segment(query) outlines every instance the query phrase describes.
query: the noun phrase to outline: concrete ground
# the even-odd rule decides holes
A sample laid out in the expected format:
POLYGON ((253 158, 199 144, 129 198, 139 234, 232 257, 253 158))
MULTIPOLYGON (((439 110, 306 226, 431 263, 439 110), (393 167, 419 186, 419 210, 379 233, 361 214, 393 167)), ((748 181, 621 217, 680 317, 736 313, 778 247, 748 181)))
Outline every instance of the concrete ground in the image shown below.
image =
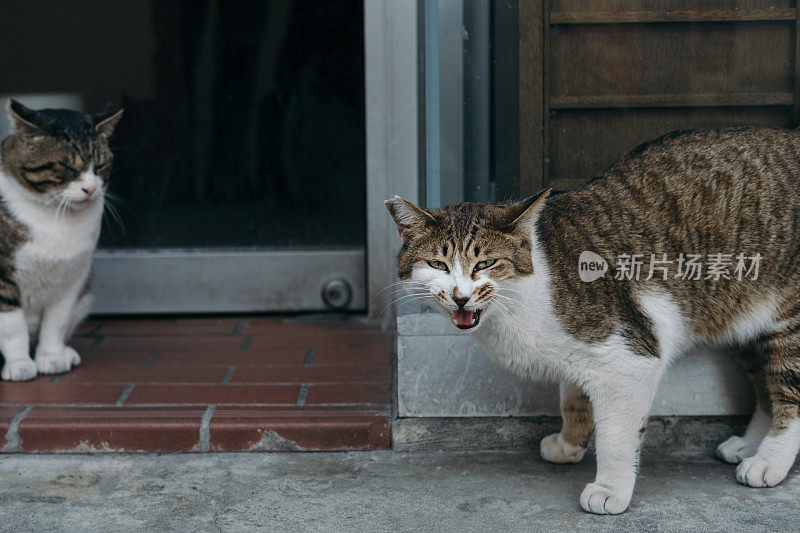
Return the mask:
POLYGON ((800 474, 797 467, 786 481, 773 489, 751 489, 736 484, 733 467, 714 460, 644 460, 631 509, 621 516, 594 516, 581 512, 577 499, 585 483, 593 478, 593 460, 570 466, 545 464, 534 452, 394 453, 390 452, 356 452, 348 453, 269 453, 156 455, 7 455, 0 457, 0 528, 4 531, 320 531, 671 531, 797 531, 800 526, 800 474))

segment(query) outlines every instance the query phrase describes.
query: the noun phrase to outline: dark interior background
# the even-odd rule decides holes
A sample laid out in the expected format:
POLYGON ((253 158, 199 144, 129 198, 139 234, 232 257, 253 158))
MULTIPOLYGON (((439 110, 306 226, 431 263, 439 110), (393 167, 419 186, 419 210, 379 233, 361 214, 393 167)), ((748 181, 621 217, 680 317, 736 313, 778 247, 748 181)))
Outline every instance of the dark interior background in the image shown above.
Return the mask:
POLYGON ((361 1, 288 0, 282 1, 196 1, 162 0, 70 1, 44 0, 4 5, 4 27, 0 40, 0 95, 52 92, 80 92, 90 113, 122 105, 127 110, 112 144, 118 157, 110 191, 121 200, 115 202, 124 223, 124 230, 112 221, 105 226, 101 240, 102 247, 212 247, 363 246, 365 241, 365 166, 363 6, 361 1))

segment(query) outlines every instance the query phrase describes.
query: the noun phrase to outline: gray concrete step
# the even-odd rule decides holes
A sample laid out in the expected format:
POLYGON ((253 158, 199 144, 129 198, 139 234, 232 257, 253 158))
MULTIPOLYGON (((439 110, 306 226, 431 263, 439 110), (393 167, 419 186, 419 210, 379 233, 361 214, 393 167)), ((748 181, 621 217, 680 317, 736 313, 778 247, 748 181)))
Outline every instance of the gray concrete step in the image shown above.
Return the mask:
POLYGON ((800 474, 797 467, 781 485, 770 489, 751 489, 735 483, 733 466, 712 460, 661 460, 645 457, 630 510, 619 516, 593 516, 581 511, 577 501, 584 484, 593 478, 594 464, 590 457, 577 465, 554 465, 543 462, 534 452, 399 453, 393 452, 148 455, 7 455, 0 462, 0 496, 3 531, 333 531, 513 531, 796 531, 800 522, 800 474))

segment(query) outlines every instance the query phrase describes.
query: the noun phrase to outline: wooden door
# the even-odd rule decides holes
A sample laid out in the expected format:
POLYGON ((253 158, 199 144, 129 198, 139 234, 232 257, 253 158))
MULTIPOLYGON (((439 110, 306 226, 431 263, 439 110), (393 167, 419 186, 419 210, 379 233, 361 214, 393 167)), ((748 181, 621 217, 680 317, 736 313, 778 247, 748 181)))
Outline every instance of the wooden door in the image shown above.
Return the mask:
POLYGON ((673 130, 692 128, 711 128, 747 125, 795 127, 800 119, 797 2, 785 0, 624 0, 609 2, 586 0, 521 0, 519 6, 519 136, 520 192, 528 195, 547 185, 560 189, 575 188, 600 172, 638 144, 673 130))

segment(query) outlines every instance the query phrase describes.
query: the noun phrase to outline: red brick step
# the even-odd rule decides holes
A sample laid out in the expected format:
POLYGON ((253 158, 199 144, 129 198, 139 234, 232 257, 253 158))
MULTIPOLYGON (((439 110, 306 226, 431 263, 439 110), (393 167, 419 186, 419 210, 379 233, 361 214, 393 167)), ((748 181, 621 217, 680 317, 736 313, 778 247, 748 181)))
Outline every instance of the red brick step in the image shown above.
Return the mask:
POLYGON ((82 354, 82 365, 65 376, 41 376, 28 383, 0 382, 0 450, 7 452, 60 453, 131 452, 296 451, 387 449, 390 445, 390 399, 392 335, 354 320, 342 322, 295 322, 272 317, 108 319, 87 321, 70 344, 82 354))

